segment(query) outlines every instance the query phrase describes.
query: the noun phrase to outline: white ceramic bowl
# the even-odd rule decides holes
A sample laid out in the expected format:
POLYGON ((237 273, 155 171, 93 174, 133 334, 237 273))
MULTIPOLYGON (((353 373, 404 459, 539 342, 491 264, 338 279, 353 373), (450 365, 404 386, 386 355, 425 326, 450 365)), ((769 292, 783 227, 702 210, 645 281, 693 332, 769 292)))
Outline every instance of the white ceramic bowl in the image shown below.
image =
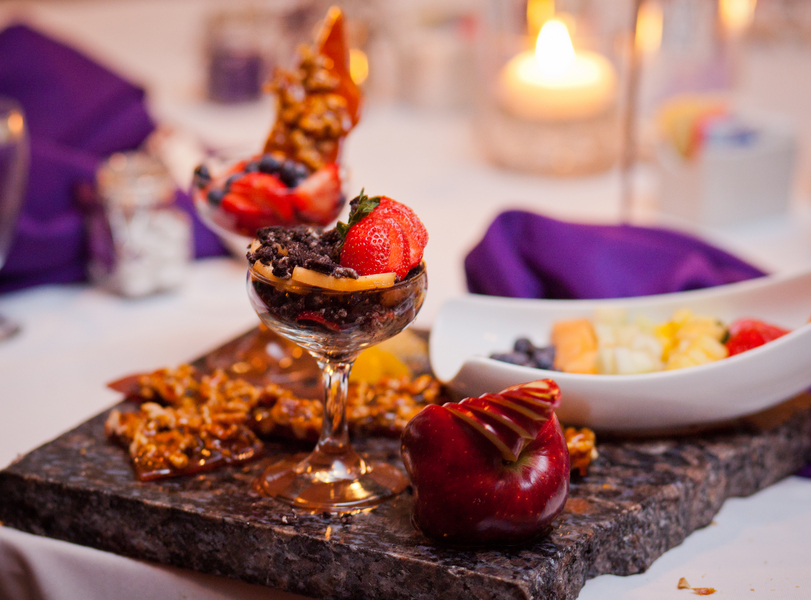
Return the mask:
POLYGON ((462 397, 498 391, 511 385, 542 378, 552 378, 561 386, 562 402, 558 414, 563 423, 619 432, 665 430, 712 424, 751 414, 781 402, 811 386, 811 271, 792 275, 776 275, 709 289, 655 296, 605 300, 531 300, 469 295, 450 300, 441 308, 430 337, 430 359, 435 375, 462 397), (626 308, 630 314, 644 314, 656 321, 665 321, 679 308, 687 307, 699 314, 714 316, 726 323, 748 316, 793 330, 787 335, 758 348, 709 364, 677 370, 635 375, 593 375, 564 373, 514 365, 486 358, 492 353, 510 351, 516 338, 526 335, 537 345, 548 345, 554 321, 591 316, 593 309, 606 306, 626 308))

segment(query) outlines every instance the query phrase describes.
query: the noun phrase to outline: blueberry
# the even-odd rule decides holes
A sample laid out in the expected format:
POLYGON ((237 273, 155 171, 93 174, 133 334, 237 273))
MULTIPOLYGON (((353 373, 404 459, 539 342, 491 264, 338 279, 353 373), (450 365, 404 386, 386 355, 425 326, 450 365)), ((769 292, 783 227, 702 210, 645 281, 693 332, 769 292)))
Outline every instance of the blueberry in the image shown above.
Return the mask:
POLYGON ((271 174, 277 174, 282 165, 281 162, 270 154, 265 154, 259 161, 258 166, 259 170, 264 173, 271 174))
POLYGON ((554 364, 555 352, 555 347, 551 345, 541 348, 536 348, 532 354, 532 361, 537 368, 546 369, 552 369, 554 364))
POLYGON ((517 339, 514 344, 514 351, 517 352, 529 355, 535 350, 535 347, 529 339, 525 337, 517 339))
POLYGON ((308 177, 310 173, 306 166, 295 161, 287 160, 282 165, 278 174, 280 181, 289 188, 294 188, 302 181, 308 177))
POLYGON ((240 179, 243 175, 243 173, 235 173, 228 178, 224 186, 224 189, 226 193, 231 190, 230 189, 231 185, 236 181, 240 179))
POLYGON ((256 172, 260 170, 259 161, 252 161, 247 164, 246 165, 244 169, 244 173, 249 173, 256 172))
POLYGON ((508 353, 495 353, 490 356, 492 359, 508 363, 524 366, 529 365, 529 358, 526 354, 514 352, 508 353))
POLYGON ((208 192, 207 197, 208 202, 215 207, 220 205, 226 193, 223 189, 218 188, 214 188, 208 192))
POLYGON ((205 165, 200 165, 195 168, 194 173, 193 182, 196 187, 200 189, 204 188, 211 181, 211 177, 210 173, 208 169, 205 165))

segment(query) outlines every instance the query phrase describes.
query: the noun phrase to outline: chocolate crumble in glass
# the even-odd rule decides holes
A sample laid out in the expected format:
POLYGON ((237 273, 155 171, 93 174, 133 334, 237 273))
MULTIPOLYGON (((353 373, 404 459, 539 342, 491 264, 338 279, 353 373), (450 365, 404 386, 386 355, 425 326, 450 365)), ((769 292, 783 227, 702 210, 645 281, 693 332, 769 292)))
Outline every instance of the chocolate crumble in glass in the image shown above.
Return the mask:
MULTIPOLYGON (((299 267, 337 278, 359 279, 355 270, 340 266, 340 236, 335 228, 324 232, 317 228, 300 226, 294 228, 272 227, 264 228, 257 233, 257 238, 247 255, 251 268, 249 272, 249 298, 262 319, 274 322, 274 328, 283 327, 292 339, 307 348, 313 335, 331 334, 329 342, 337 351, 348 343, 361 343, 364 348, 390 336, 390 330, 403 327, 414 318, 424 299, 426 288, 424 264, 420 264, 409 272, 405 279, 390 286, 356 291, 339 291, 301 284, 292 279, 293 268, 299 267), (257 262, 269 267, 274 279, 268 278, 254 268, 257 262)), ((323 340, 319 340, 319 346, 323 346, 323 340)))

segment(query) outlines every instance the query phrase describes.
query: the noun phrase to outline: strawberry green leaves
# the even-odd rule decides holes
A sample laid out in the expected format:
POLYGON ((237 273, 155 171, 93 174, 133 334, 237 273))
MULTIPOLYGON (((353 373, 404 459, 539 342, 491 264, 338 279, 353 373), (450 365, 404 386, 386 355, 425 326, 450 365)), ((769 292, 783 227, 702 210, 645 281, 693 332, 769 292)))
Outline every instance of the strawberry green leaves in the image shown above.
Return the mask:
POLYGON ((350 204, 351 209, 349 214, 348 223, 338 222, 336 227, 342 239, 346 240, 346 236, 350 228, 358 223, 364 218, 373 212, 379 205, 381 201, 381 196, 368 197, 364 192, 365 187, 361 189, 359 196, 352 200, 350 204))

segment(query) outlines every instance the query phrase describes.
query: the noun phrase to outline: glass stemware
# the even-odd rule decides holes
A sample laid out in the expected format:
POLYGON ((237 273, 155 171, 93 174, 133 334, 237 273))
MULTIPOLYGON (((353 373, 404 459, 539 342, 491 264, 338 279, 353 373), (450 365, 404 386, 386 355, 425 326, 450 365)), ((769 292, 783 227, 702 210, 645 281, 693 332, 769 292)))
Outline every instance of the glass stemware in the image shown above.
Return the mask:
POLYGON ((248 295, 255 310, 267 327, 304 348, 316 359, 321 370, 324 390, 322 435, 310 456, 298 455, 285 458, 267 468, 253 487, 260 493, 294 506, 314 511, 345 512, 374 506, 400 493, 408 483, 402 471, 386 463, 371 463, 352 449, 347 427, 346 408, 348 378, 353 362, 360 352, 397 334, 413 321, 422 305, 427 289, 426 266, 422 263, 412 271, 406 279, 390 287, 346 292, 299 285, 279 280, 270 281, 250 267, 248 274, 248 295))
MULTIPOLYGON (((0 270, 3 267, 11 244, 18 215, 23 202, 28 173, 29 153, 27 126, 22 107, 13 99, 0 96, 0 270)), ((0 341, 9 338, 18 332, 18 326, 0 315, 0 341)))

